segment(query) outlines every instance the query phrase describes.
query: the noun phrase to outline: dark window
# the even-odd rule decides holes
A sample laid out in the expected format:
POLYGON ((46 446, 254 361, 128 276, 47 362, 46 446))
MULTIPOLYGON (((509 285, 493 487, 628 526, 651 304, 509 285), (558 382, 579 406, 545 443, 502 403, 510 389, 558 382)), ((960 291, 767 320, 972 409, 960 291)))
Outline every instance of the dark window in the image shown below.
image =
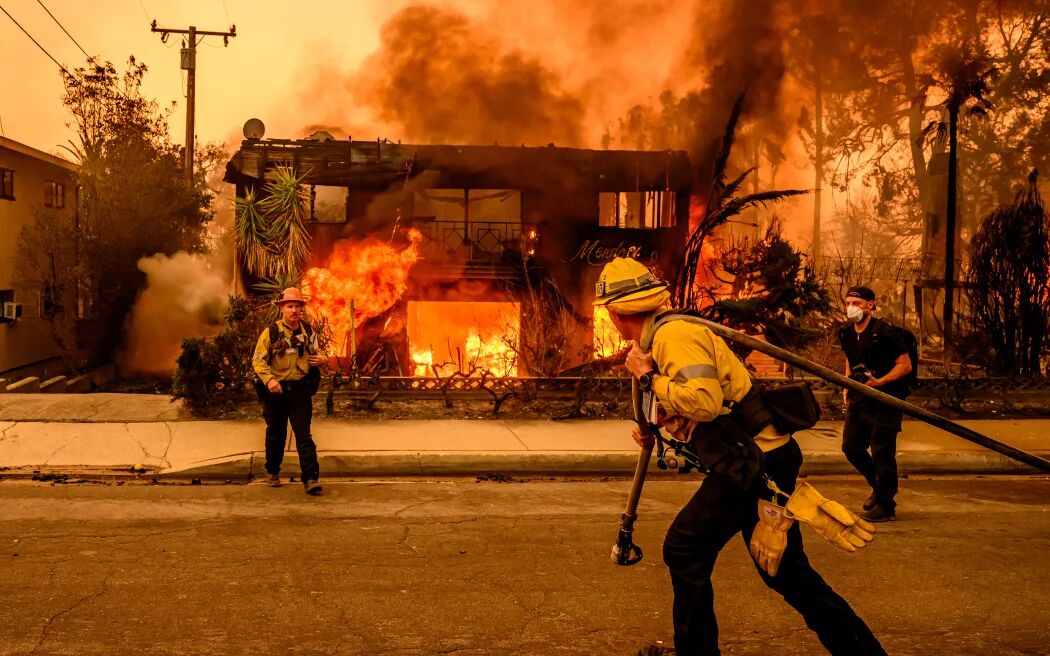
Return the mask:
POLYGON ((65 191, 64 184, 51 181, 46 181, 45 186, 45 206, 49 208, 65 208, 65 191))
POLYGON ((14 171, 12 170, 0 168, 0 199, 5 199, 14 200, 14 171))
POLYGON ((4 303, 14 302, 14 289, 4 289, 0 291, 0 312, 2 312, 2 307, 4 303))

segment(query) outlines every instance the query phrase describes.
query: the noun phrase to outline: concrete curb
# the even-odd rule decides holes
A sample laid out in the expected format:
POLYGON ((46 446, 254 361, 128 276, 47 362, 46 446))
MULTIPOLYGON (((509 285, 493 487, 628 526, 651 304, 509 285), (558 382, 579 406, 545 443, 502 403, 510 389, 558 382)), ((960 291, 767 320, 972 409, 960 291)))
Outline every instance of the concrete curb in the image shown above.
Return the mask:
MULTIPOLYGON (((530 452, 526 453, 438 452, 320 452, 319 461, 323 477, 444 477, 497 475, 578 476, 602 476, 631 477, 637 460, 637 452, 530 452)), ((262 451, 231 455, 177 469, 156 468, 137 474, 131 470, 132 464, 106 467, 52 466, 30 466, 0 469, 0 477, 24 478, 49 474, 89 478, 124 477, 131 478, 186 479, 190 478, 244 480, 264 476, 262 451)), ((994 453, 970 452, 902 452, 897 456, 900 474, 963 475, 994 474, 1029 475, 1046 475, 1041 472, 994 453)), ((802 475, 858 475, 852 466, 839 453, 810 453, 805 455, 802 475)), ((286 454, 282 469, 286 475, 297 476, 299 459, 293 454, 286 454)), ((649 473, 659 476, 675 476, 673 472, 658 470, 653 459, 649 473)), ((1050 456, 1045 450, 1039 455, 1050 456)))

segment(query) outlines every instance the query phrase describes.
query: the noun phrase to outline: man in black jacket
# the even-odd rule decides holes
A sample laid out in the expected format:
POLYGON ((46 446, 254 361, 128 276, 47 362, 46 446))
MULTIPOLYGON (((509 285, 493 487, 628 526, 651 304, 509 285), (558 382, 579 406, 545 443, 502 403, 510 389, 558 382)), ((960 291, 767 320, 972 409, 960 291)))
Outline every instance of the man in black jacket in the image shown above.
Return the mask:
MULTIPOLYGON (((908 376, 913 369, 905 331, 871 314, 876 310, 875 293, 869 287, 855 286, 848 290, 845 301, 848 320, 839 330, 839 341, 847 359, 846 376, 903 400, 909 393, 908 376)), ((894 498, 898 490, 896 455, 897 434, 901 431, 902 415, 900 411, 858 394, 843 391, 847 409, 842 448, 849 462, 864 476, 873 491, 863 504, 865 520, 877 522, 895 519, 896 504, 894 498)))

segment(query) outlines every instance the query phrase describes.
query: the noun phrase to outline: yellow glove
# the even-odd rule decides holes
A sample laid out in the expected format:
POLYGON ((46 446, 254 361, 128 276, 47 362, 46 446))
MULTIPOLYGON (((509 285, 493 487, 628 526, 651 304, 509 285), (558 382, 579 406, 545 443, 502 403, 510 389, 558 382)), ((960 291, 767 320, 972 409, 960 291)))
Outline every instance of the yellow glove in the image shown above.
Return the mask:
POLYGON ((786 504, 785 515, 812 526, 822 537, 834 545, 848 552, 853 552, 865 546, 874 539, 875 526, 860 518, 837 502, 825 498, 806 482, 801 482, 786 504))
POLYGON ((773 503, 759 499, 758 504, 759 521, 752 535, 749 545, 750 552, 757 564, 771 576, 776 576, 780 562, 787 545, 788 531, 795 522, 793 518, 787 516, 784 508, 773 503))

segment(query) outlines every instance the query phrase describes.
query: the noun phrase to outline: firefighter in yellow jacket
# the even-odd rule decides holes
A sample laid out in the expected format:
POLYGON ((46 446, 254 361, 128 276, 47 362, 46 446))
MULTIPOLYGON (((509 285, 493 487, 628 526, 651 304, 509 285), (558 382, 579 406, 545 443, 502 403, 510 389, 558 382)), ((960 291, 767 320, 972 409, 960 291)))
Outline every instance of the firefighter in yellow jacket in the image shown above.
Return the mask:
POLYGON ((289 421, 294 432, 301 471, 301 480, 307 493, 315 496, 323 492, 319 480, 319 468, 315 444, 311 436, 312 396, 317 390, 321 367, 327 364, 328 358, 318 351, 316 334, 304 319, 305 299, 297 288, 287 288, 276 300, 280 313, 279 321, 264 330, 259 337, 253 357, 253 367, 257 375, 256 388, 263 406, 263 414, 266 425, 265 449, 266 453, 265 469, 269 476, 269 486, 280 487, 280 473, 289 421))
MULTIPOLYGON (((617 258, 604 267, 597 286, 595 305, 607 307, 611 320, 623 338, 635 343, 627 358, 627 367, 642 387, 652 389, 665 415, 660 423, 686 440, 728 413, 735 404, 751 398, 752 382, 745 367, 722 339, 703 326, 683 320, 669 320, 654 331, 659 315, 666 313, 670 297, 666 283, 657 279, 643 264, 631 259, 617 258)), ((748 545, 760 524, 758 501, 773 496, 762 480, 742 484, 731 476, 711 472, 670 525, 664 544, 664 561, 669 569, 674 593, 673 614, 675 647, 679 656, 719 654, 717 624, 714 609, 711 576, 719 551, 739 532, 748 545)), ((807 561, 798 524, 777 517, 765 529, 787 533, 772 567, 752 545, 758 571, 766 585, 777 592, 798 611, 831 654, 857 656, 886 653, 870 630, 843 598, 836 594, 807 561)), ((767 476, 787 494, 794 492, 803 454, 793 437, 780 434, 770 425, 750 435, 762 453, 757 459, 767 476)), ((634 438, 641 446, 651 439, 636 428, 634 438)))

